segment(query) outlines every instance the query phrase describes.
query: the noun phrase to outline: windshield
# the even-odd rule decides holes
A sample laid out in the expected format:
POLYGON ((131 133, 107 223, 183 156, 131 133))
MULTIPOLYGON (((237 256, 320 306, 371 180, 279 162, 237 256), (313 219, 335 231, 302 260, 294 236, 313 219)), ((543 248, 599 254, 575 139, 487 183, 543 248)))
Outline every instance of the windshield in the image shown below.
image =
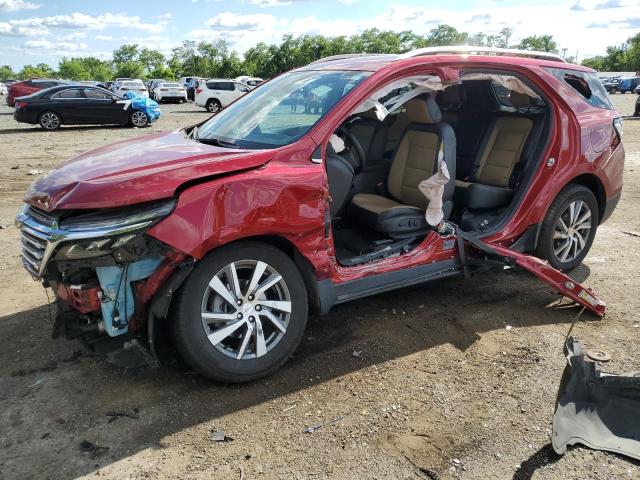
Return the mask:
POLYGON ((202 141, 212 141, 221 140, 225 143, 248 149, 275 148, 290 144, 299 139, 330 111, 332 107, 364 79, 369 76, 370 72, 308 71, 300 71, 285 74, 253 90, 200 126, 197 132, 197 140, 202 141))
POLYGON ((143 88, 144 86, 145 85, 141 82, 137 82, 134 81, 130 82, 123 82, 122 86, 128 87, 139 88, 143 88))

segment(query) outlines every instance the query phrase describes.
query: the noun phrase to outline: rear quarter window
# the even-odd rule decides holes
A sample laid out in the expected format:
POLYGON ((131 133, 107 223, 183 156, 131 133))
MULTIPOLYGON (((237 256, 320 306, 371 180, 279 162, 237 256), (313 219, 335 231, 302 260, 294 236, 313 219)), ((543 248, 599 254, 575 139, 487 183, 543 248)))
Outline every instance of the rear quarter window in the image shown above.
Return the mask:
POLYGON ((570 87, 580 96, 591 105, 597 108, 611 110, 615 110, 602 83, 595 73, 577 71, 553 68, 546 69, 560 80, 570 87))

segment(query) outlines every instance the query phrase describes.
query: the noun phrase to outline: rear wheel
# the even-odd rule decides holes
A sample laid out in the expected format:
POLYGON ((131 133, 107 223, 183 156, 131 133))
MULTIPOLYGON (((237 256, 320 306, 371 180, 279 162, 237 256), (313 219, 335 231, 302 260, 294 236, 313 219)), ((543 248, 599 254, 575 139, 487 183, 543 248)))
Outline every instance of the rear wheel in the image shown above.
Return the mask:
POLYGON ((149 123, 149 118, 146 113, 139 110, 134 110, 130 115, 130 124, 135 127, 146 127, 149 123))
POLYGON ((219 381, 234 383, 246 382, 268 375, 277 369, 293 354, 303 335, 307 318, 307 293, 301 276, 294 262, 281 251, 269 245, 256 242, 245 242, 223 247, 213 252, 197 265, 180 289, 173 312, 173 324, 176 347, 187 363, 204 376, 219 381))
POLYGON ((594 240, 598 224, 599 212, 597 200, 591 190, 581 185, 571 184, 562 190, 550 207, 543 222, 536 249, 537 256, 546 259, 553 267, 564 271, 572 269, 579 265, 587 255, 594 240))
POLYGON ((39 125, 46 130, 52 131, 57 129, 61 126, 62 122, 61 117, 57 113, 48 111, 41 114, 39 118, 39 125))
POLYGON ((206 104, 206 108, 210 113, 214 113, 214 114, 219 112, 221 108, 221 106, 220 102, 216 99, 209 99, 206 104))

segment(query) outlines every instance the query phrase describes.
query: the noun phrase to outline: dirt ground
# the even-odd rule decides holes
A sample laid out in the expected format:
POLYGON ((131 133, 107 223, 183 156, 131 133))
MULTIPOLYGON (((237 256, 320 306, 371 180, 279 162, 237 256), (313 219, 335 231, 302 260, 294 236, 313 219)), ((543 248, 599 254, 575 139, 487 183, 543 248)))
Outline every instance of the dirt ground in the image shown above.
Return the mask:
MULTIPOLYGON (((597 479, 640 478, 640 462, 583 448, 573 448, 560 458, 550 448, 551 421, 559 379, 565 362, 560 349, 574 312, 544 308, 558 297, 529 274, 513 271, 482 276, 468 282, 454 278, 381 295, 335 308, 327 317, 311 319, 305 339, 292 360, 274 376, 245 386, 228 386, 205 381, 175 361, 155 371, 124 371, 114 367, 76 341, 52 340, 46 292, 26 274, 19 261, 19 234, 12 221, 34 170, 47 171, 74 154, 119 139, 194 123, 208 115, 194 104, 163 106, 163 117, 149 129, 65 127, 52 133, 14 122, 11 111, 0 98, 0 247, 5 257, 0 274, 0 479, 61 479, 83 477, 143 479, 448 479, 597 479), (222 431, 234 441, 212 443, 211 431, 222 431), (340 418, 312 433, 302 433, 307 426, 340 418), (83 440, 109 449, 82 450, 83 440), (132 416, 111 417, 108 412, 123 412, 132 416)), ((629 119, 624 122, 626 155, 624 195, 613 217, 599 229, 593 247, 584 264, 572 273, 608 303, 607 315, 601 322, 588 317, 575 331, 583 345, 613 354, 607 370, 620 373, 640 370, 638 347, 640 339, 640 237, 640 209, 640 121, 629 119)), ((622 115, 631 115, 636 95, 614 95, 614 101, 622 115)))

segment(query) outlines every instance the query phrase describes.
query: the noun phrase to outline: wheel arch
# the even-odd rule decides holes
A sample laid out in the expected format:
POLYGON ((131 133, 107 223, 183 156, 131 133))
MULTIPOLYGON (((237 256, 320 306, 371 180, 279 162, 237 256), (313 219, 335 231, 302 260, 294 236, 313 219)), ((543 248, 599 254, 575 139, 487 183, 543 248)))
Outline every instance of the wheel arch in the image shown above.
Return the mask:
POLYGON ((259 235, 253 236, 245 237, 217 247, 217 248, 247 241, 250 242, 261 242, 272 246, 278 249, 287 255, 294 263, 298 269, 303 279, 305 288, 307 292, 308 302, 310 309, 315 312, 320 311, 321 305, 319 289, 315 269, 311 263, 289 239, 279 235, 259 235))
POLYGON ((574 178, 562 188, 564 189, 570 184, 574 184, 581 185, 589 189, 594 195, 598 204, 598 224, 601 223, 605 211, 606 203, 606 192, 603 184, 599 178, 595 175, 586 173, 578 176, 574 178))

